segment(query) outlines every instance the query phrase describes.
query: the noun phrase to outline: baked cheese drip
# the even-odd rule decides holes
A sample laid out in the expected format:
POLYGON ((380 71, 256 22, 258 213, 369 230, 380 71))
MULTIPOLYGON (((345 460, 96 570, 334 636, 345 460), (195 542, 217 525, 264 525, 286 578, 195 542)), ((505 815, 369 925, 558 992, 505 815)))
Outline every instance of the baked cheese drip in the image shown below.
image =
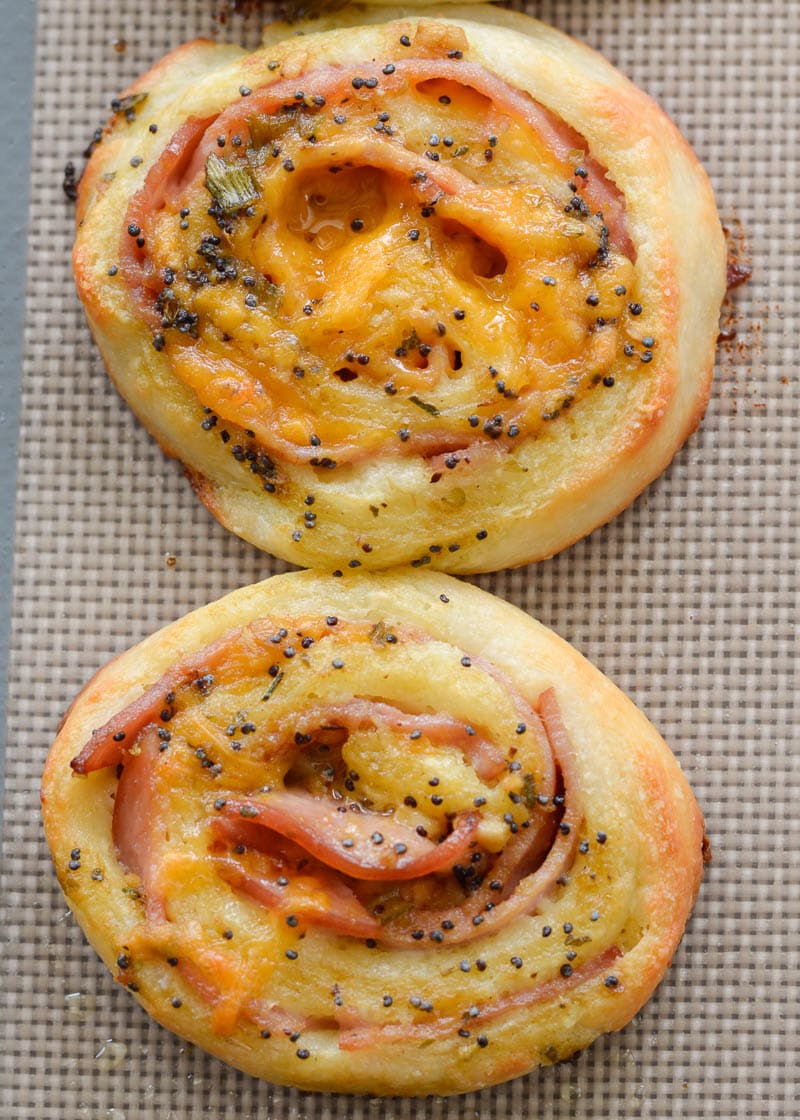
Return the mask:
POLYGON ((332 469, 375 456, 429 458, 432 468, 451 469, 489 448, 497 455, 551 423, 608 377, 628 348, 638 364, 644 348, 631 311, 635 286, 623 201, 577 134, 531 99, 454 50, 441 57, 323 68, 249 91, 212 120, 190 121, 172 137, 125 214, 121 254, 126 276, 173 370, 215 420, 209 439, 244 431, 251 465, 270 493, 281 487, 284 463, 332 469))
POLYGON ((513 951, 503 963, 499 991, 484 983, 485 955, 517 918, 536 915, 575 872, 590 864, 597 875, 605 863, 603 843, 589 837, 575 758, 552 688, 532 708, 489 663, 405 626, 329 618, 255 620, 184 661, 95 733, 71 764, 77 774, 116 768, 112 831, 116 850, 140 899, 141 918, 119 946, 118 979, 136 990, 154 957, 175 967, 175 983, 164 990, 165 1000, 188 984, 207 1006, 213 1033, 227 1035, 243 1021, 277 1046, 309 1051, 314 1030, 335 1031, 342 1051, 395 1041, 448 1040, 464 1050, 487 1045, 493 1021, 512 1009, 545 1003, 584 983, 619 991, 613 968, 626 939, 614 922, 593 929, 592 913, 574 915, 576 937, 547 939, 543 925, 535 955, 523 961, 513 951))

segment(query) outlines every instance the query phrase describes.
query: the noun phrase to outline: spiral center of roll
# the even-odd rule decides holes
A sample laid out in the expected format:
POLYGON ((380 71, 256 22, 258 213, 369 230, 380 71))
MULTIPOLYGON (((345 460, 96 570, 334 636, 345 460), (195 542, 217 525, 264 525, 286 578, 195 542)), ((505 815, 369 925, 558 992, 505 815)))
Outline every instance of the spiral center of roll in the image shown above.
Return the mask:
MULTIPOLYGON (((113 779, 112 837, 141 915, 124 944, 122 975, 154 958, 178 962, 183 978, 213 1007, 214 1031, 226 1034, 241 1016, 272 1024, 276 1016, 256 998, 265 981, 292 986, 292 962, 325 946, 431 952, 452 968, 472 943, 530 916, 569 880, 585 821, 575 755, 551 689, 532 708, 501 673, 478 655, 387 619, 359 621, 326 618, 259 619, 174 664, 165 676, 95 732, 71 765, 78 774, 103 773, 95 792, 104 802, 113 779), (219 938, 232 943, 232 955, 220 951, 219 938)), ((523 998, 540 998, 533 988, 523 998)))

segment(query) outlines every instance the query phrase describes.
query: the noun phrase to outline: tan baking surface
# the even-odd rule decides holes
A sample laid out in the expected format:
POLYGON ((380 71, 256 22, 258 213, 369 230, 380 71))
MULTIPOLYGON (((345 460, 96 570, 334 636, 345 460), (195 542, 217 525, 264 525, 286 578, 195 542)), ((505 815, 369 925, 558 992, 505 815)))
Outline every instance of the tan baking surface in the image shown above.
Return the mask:
POLYGON ((38 778, 60 714, 81 684, 105 659, 174 617, 235 587, 284 568, 226 533, 193 498, 177 464, 167 462, 110 387, 89 337, 69 276, 72 209, 61 194, 62 165, 84 147, 112 96, 167 49, 197 34, 256 44, 261 15, 219 21, 209 0, 117 6, 96 0, 40 0, 25 374, 23 390, 7 772, 2 987, 7 998, 0 1063, 0 1116, 5 1120, 187 1120, 192 1117, 280 1120, 427 1118, 779 1118, 799 1115, 800 773, 793 721, 797 466, 791 464, 798 423, 797 213, 800 4, 793 0, 559 0, 527 9, 597 46, 664 104, 690 139, 715 182, 724 222, 745 229, 754 265, 753 282, 734 297, 737 338, 721 351, 707 422, 663 477, 622 517, 549 563, 481 578, 481 585, 519 604, 571 640, 639 702, 677 750, 705 810, 716 855, 684 942, 665 983, 634 1024, 568 1063, 488 1092, 447 1100, 385 1102, 307 1095, 258 1083, 177 1040, 150 1020, 109 977, 67 913, 49 863, 38 815, 38 778))

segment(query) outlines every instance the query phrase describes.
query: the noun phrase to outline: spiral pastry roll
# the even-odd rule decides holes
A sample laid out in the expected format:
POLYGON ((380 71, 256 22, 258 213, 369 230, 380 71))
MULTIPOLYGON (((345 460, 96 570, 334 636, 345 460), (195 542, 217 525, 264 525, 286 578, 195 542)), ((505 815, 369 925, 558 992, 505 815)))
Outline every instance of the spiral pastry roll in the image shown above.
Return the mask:
POLYGON ((171 53, 121 97, 81 181, 74 274, 93 331, 115 384, 165 449, 183 461, 197 493, 222 524, 259 546, 300 565, 387 567, 405 562, 463 572, 489 570, 548 556, 613 516, 662 470, 701 417, 707 398, 725 270, 723 238, 708 180, 687 145, 653 102, 591 50, 525 16, 477 7, 457 19, 416 19, 297 35, 253 53, 197 40, 171 53))
POLYGON ((61 886, 76 917, 109 968, 159 1022, 251 1074, 307 1088, 412 1095, 470 1091, 568 1057, 605 1031, 625 1026, 662 978, 681 936, 700 882, 704 822, 679 766, 652 726, 614 686, 553 633, 487 593, 435 573, 359 574, 339 580, 306 572, 275 577, 198 610, 123 654, 98 674, 75 701, 52 750, 42 783, 45 826, 61 886))

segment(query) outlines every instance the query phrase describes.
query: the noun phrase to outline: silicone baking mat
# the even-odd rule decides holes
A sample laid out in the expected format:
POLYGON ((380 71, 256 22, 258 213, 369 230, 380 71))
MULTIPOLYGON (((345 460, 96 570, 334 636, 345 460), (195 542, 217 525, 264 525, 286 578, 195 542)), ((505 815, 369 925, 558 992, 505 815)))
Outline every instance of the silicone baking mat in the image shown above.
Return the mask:
POLYGON ((284 1120, 400 1118, 643 1117, 789 1117, 798 1115, 800 864, 799 766, 793 743, 796 534, 797 351, 797 215, 800 4, 789 0, 561 0, 526 9, 597 46, 663 104, 683 129, 711 174, 732 240, 754 264, 752 281, 733 295, 724 319, 736 336, 721 344, 710 409, 702 427, 666 473, 622 517, 548 563, 479 578, 480 584, 536 615, 578 646, 642 706, 677 751, 706 812, 715 855, 686 936, 665 982, 634 1023, 569 1062, 492 1090, 449 1100, 388 1101, 306 1094, 267 1085, 236 1072, 157 1027, 109 977, 67 912, 49 863, 38 815, 39 775, 62 709, 97 666, 155 628, 230 589, 284 568, 222 530, 194 499, 177 465, 165 459, 111 388, 90 340, 69 276, 72 209, 61 190, 64 163, 79 156, 114 95, 167 49, 197 34, 255 45, 269 7, 236 13, 203 0, 112 6, 101 0, 40 0, 26 334, 17 516, 6 792, 2 1046, 0 1050, 0 1115, 6 1120, 184 1120, 189 1117, 284 1120))

